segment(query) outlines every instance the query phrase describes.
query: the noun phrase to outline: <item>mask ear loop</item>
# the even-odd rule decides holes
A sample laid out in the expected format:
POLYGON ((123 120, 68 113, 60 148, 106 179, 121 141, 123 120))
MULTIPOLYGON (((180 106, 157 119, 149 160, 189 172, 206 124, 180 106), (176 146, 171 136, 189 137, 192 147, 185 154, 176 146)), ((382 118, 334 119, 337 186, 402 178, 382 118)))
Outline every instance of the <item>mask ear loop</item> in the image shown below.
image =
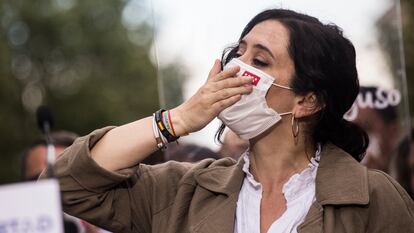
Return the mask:
POLYGON ((277 87, 289 90, 294 90, 290 87, 289 87, 281 85, 274 83, 272 83, 272 85, 277 87))
MULTIPOLYGON (((293 112, 288 112, 279 114, 281 116, 289 114, 292 114, 292 118, 291 122, 292 132, 294 139, 296 145, 298 142, 299 129, 299 125, 297 120, 294 115, 293 112)), ((277 87, 289 90, 294 90, 290 87, 289 87, 281 85, 274 83, 271 84, 277 87)))
POLYGON ((281 116, 288 115, 293 113, 291 110, 290 112, 280 113, 278 114, 281 116))

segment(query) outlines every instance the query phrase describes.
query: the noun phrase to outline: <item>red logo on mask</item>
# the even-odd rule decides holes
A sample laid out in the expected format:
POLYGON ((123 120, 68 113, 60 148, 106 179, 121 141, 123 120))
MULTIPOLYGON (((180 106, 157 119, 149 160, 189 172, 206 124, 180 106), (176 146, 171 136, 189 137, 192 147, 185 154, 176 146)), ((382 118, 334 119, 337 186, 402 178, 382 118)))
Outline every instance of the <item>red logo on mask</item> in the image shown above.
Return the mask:
POLYGON ((257 86, 258 82, 260 81, 260 77, 254 74, 247 71, 246 71, 241 75, 244 76, 249 76, 253 77, 252 84, 252 85, 257 86))

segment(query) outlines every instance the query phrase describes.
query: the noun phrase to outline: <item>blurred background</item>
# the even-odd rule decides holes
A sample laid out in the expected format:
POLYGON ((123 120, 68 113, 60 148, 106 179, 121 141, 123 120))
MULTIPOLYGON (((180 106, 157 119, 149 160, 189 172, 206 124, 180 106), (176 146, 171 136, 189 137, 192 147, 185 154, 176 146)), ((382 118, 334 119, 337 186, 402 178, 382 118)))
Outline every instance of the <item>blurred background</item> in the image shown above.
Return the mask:
MULTIPOLYGON (((152 12, 140 6, 140 2, 116 1, 41 0, 37 1, 15 0, 0 0, 0 97, 1 105, 0 122, 0 184, 19 181, 21 157, 25 149, 41 134, 36 125, 36 108, 41 105, 48 105, 54 116, 55 130, 64 129, 83 135, 89 133, 94 129, 108 125, 120 125, 151 114, 159 108, 157 81, 158 70, 155 62, 151 60, 151 49, 153 42, 154 29, 150 19, 152 12)), ((160 72, 168 71, 170 79, 185 77, 174 68, 179 65, 173 63, 168 66, 160 68, 160 72)), ((171 92, 180 93, 179 81, 176 87, 172 85, 171 92)), ((181 102, 180 95, 170 96, 181 102)))
MULTIPOLYGON (((262 10, 271 7, 283 7, 309 14, 317 17, 326 23, 333 22, 344 29, 344 34, 352 40, 357 50, 357 62, 362 88, 359 97, 346 117, 367 129, 372 142, 364 162, 367 166, 387 171, 395 177, 407 177, 414 173, 410 170, 411 118, 414 107, 414 82, 414 0, 392 0, 340 1, 316 0, 311 2, 302 0, 277 1, 263 0, 253 2, 245 0, 223 2, 216 0, 198 2, 187 0, 170 1, 164 0, 124 0, 120 1, 76 0, 0 0, 0 162, 0 184, 16 182, 21 179, 22 159, 28 148, 41 135, 36 125, 36 109, 42 105, 48 105, 54 116, 55 130, 67 130, 83 136, 95 129, 109 125, 120 125, 149 115, 161 107, 168 108, 176 106, 189 97, 202 85, 215 58, 220 58, 222 50, 236 41, 241 31, 250 18, 262 10)), ((214 134, 221 122, 214 121, 203 130, 182 139, 183 147, 173 146, 163 155, 162 159, 176 159, 177 154, 185 153, 192 162, 198 159, 193 157, 201 151, 213 158, 222 150, 222 146, 214 141, 214 134)), ((411 182, 405 179, 406 186, 411 182)))

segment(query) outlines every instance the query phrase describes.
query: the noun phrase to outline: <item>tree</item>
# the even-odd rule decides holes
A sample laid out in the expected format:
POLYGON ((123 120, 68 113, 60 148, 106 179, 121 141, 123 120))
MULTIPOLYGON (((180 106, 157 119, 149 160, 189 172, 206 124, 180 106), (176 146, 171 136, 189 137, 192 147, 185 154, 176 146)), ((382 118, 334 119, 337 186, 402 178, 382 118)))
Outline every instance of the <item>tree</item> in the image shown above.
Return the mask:
MULTIPOLYGON (((150 58, 153 35, 153 28, 144 16, 134 22, 129 22, 127 8, 130 1, 106 1, 90 0, 86 1, 64 0, 44 0, 36 1, 14 0, 0 0, 0 102, 2 106, 0 132, 1 161, 0 166, 0 183, 17 181, 19 170, 19 154, 36 137, 41 136, 35 122, 35 109, 43 103, 51 107, 55 120, 56 128, 70 130, 82 135, 86 134, 94 129, 107 125, 118 125, 149 115, 159 108, 157 85, 157 70, 150 58)), ((139 15, 148 15, 145 6, 132 13, 139 15)), ((184 75, 180 73, 174 73, 176 79, 181 80, 184 75)))

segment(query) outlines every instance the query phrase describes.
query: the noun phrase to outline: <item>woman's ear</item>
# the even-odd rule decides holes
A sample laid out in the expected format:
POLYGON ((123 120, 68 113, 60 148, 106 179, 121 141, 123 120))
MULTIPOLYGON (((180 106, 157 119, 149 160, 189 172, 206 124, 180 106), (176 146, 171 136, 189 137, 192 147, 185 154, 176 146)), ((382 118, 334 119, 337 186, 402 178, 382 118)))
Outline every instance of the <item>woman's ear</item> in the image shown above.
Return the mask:
POLYGON ((295 105, 293 109, 293 112, 296 118, 300 118, 307 117, 313 115, 318 112, 324 107, 324 103, 321 103, 313 92, 310 92, 305 95, 301 96, 296 96, 295 99, 295 105))

